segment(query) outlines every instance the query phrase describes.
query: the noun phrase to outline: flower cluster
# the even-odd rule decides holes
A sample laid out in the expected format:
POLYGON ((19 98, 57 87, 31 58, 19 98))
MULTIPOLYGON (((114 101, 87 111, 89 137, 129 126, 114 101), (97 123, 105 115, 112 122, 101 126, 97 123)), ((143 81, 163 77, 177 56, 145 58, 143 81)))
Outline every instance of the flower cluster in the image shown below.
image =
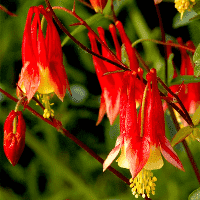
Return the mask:
POLYGON ((41 6, 32 6, 29 10, 24 31, 22 46, 22 59, 23 65, 17 86, 17 94, 20 100, 18 102, 15 111, 11 111, 6 120, 4 126, 4 151, 8 159, 12 164, 13 166, 16 165, 23 151, 25 144, 25 128, 26 130, 25 122, 22 116, 22 112, 17 110, 24 96, 26 96, 29 102, 37 91, 40 93, 36 96, 42 99, 42 102, 45 106, 43 117, 45 118, 54 117, 54 112, 50 106, 52 105, 49 101, 51 96, 55 93, 62 102, 67 89, 70 91, 69 85, 63 62, 61 43, 57 30, 53 22, 51 14, 41 6), (43 25, 40 18, 40 14, 46 19, 47 25, 45 35, 43 32, 43 25))
MULTIPOLYGON (((163 160, 161 154, 164 156, 167 161, 179 169, 184 170, 182 164, 165 135, 165 126, 164 113, 159 90, 158 91, 156 70, 152 68, 146 76, 147 84, 145 88, 143 76, 143 70, 139 66, 134 49, 124 30, 122 23, 117 21, 115 25, 110 25, 109 27, 114 43, 116 51, 116 58, 109 50, 105 39, 104 30, 100 27, 97 29, 100 36, 102 53, 103 56, 118 63, 122 61, 127 64, 128 68, 126 71, 119 73, 117 67, 94 56, 93 55, 93 60, 102 91, 100 109, 98 123, 99 123, 106 111, 111 124, 112 124, 118 113, 120 114, 120 135, 117 139, 115 147, 109 154, 103 165, 103 172, 107 169, 119 153, 121 149, 121 154, 117 161, 119 166, 130 170, 132 176, 131 183, 132 191, 135 196, 142 195, 144 198, 145 194, 149 197, 150 193, 155 194, 155 183, 156 179, 149 170, 160 169, 163 165, 163 160), (123 57, 122 51, 116 36, 116 28, 118 29, 121 39, 127 55, 123 57), (138 104, 140 106, 139 113, 137 113, 138 104), (108 73, 104 75, 107 72, 116 72, 114 73, 108 73)), ((90 31, 88 35, 90 40, 92 49, 95 53, 100 54, 95 41, 99 39, 92 33, 90 31)))
MULTIPOLYGON (((147 71, 144 77, 143 69, 141 69, 137 58, 140 57, 128 37, 121 22, 116 20, 115 25, 111 24, 109 28, 113 41, 116 54, 111 51, 107 44, 104 29, 98 26, 98 35, 88 27, 86 23, 76 23, 79 24, 84 24, 89 30, 88 36, 91 44, 91 48, 93 52, 87 51, 93 54, 93 61, 102 92, 99 112, 97 124, 101 122, 106 113, 110 123, 112 125, 119 113, 120 119, 120 134, 117 139, 115 146, 108 155, 103 164, 103 171, 106 170, 121 152, 116 161, 120 167, 129 169, 131 174, 130 185, 133 194, 136 198, 140 195, 144 198, 155 194, 155 189, 157 178, 153 175, 152 170, 160 169, 164 164, 163 157, 170 163, 177 168, 184 171, 183 165, 171 145, 165 134, 165 125, 164 110, 167 106, 161 102, 161 93, 158 87, 158 79, 156 69, 146 67, 147 71), (120 33, 121 44, 118 39, 117 30, 120 33), (97 42, 101 43, 99 48, 97 42)), ((50 118, 49 122, 54 122, 55 127, 60 128, 61 123, 54 119, 54 112, 51 108, 50 98, 55 94, 62 102, 67 89, 71 94, 66 72, 63 63, 61 42, 56 27, 53 22, 51 9, 46 9, 42 6, 33 6, 29 10, 24 31, 22 46, 22 59, 23 65, 17 86, 17 95, 19 100, 15 109, 11 111, 6 120, 4 126, 4 151, 7 158, 14 167, 17 163, 25 147, 25 137, 26 125, 21 112, 18 108, 20 104, 24 104, 25 99, 29 103, 35 94, 41 100, 44 105, 44 118, 50 118)), ((187 84, 175 85, 170 87, 173 93, 177 93, 184 106, 189 114, 193 115, 200 101, 200 83, 191 83, 187 84)), ((181 55, 180 75, 194 75, 194 67, 190 56, 184 48, 182 39, 178 37, 179 48, 181 55)), ((195 0, 175 0, 175 6, 180 13, 182 18, 184 11, 191 8, 195 4, 195 0)), ((102 12, 107 3, 107 0, 90 0, 93 7, 96 12, 102 12)), ((162 99, 173 102, 173 97, 169 94, 162 99)), ((167 45, 167 56, 169 57, 172 52, 171 46, 167 45)), ((192 42, 189 42, 185 45, 194 50, 195 48, 192 42)), ((174 70, 173 79, 179 75, 174 65, 174 70)), ((69 12, 76 16, 74 3, 73 11, 69 12)), ((163 0, 154 0, 155 5, 159 3, 163 0)), ((176 104, 184 112, 181 106, 176 104)))

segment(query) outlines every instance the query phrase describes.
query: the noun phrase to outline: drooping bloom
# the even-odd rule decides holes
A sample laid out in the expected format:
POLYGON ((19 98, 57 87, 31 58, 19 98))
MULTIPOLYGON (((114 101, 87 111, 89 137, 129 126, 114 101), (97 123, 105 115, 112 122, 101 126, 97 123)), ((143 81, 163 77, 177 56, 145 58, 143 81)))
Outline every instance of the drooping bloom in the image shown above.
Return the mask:
MULTIPOLYGON (((147 87, 144 91, 144 98, 138 116, 137 113, 135 100, 136 92, 135 88, 136 72, 125 72, 120 100, 120 135, 117 140, 115 147, 109 154, 104 163, 103 168, 104 172, 116 157, 121 149, 121 154, 117 161, 120 167, 128 168, 130 171, 133 179, 143 170, 152 170, 162 168, 163 162, 161 152, 165 159, 179 169, 184 170, 180 160, 175 152, 172 148, 168 140, 165 135, 165 129, 164 114, 160 95, 158 90, 156 73, 155 69, 152 69, 147 75, 147 87)), ((151 190, 154 194, 154 188, 147 184, 143 183, 149 179, 154 182, 157 181, 152 177, 152 173, 142 172, 143 173, 149 174, 150 177, 144 177, 140 174, 136 182, 131 180, 133 188, 132 190, 134 195, 141 194, 144 196, 145 189, 148 196, 151 190), (144 186, 142 190, 139 188, 142 184, 144 186)))
MULTIPOLYGON (((200 104, 200 94, 199 96, 200 88, 200 83, 189 83, 187 84, 183 83, 180 85, 174 85, 170 86, 170 88, 173 92, 177 94, 180 99, 185 107, 187 111, 190 115, 193 115, 200 104)), ((179 48, 181 56, 180 75, 194 75, 194 63, 193 63, 191 55, 183 48, 179 48)), ((190 41, 189 41, 184 45, 182 40, 180 37, 176 39, 178 43, 183 46, 186 46, 194 50, 195 50, 195 48, 194 44, 190 41)), ((187 126, 187 122, 180 116, 178 112, 175 111, 177 118, 181 128, 185 126, 187 126)), ((173 78, 176 78, 178 75, 175 65, 174 68, 174 73, 173 78)), ((186 139, 193 139, 195 138, 192 132, 186 139)), ((168 46, 168 55, 172 53, 172 51, 171 46, 168 46)), ((181 109, 180 105, 177 103, 175 104, 181 109)), ((168 97, 172 98, 173 97, 169 94, 168 93, 168 97)), ((165 109, 167 107, 165 103, 164 105, 165 109)), ((176 54, 175 57, 176 59, 176 54)))
MULTIPOLYGON (((200 88, 200 83, 190 83, 188 84, 174 85, 169 88, 174 92, 177 92, 179 97, 189 114, 194 114, 195 110, 196 110, 200 103, 200 98, 199 94, 200 88)), ((194 75, 194 64, 191 57, 190 56, 187 52, 186 50, 187 49, 179 48, 181 54, 181 58, 180 75, 194 75)), ((195 48, 194 44, 190 41, 189 40, 186 44, 186 46, 190 47, 190 48, 195 50, 195 48)), ((176 39, 180 45, 184 46, 182 39, 180 37, 176 39)), ((174 73, 173 78, 175 78, 179 75, 178 74, 175 67, 174 68, 174 73)), ((171 52, 172 53, 171 47, 169 45, 168 47, 168 56, 171 52)))
MULTIPOLYGON (((23 39, 22 44, 22 59, 23 65, 19 79, 18 84, 17 92, 18 96, 24 93, 30 102, 37 90, 41 94, 45 96, 51 93, 55 93, 59 98, 62 102, 65 95, 67 89, 70 91, 69 85, 63 62, 61 43, 57 30, 53 22, 51 14, 45 10, 43 6, 32 6, 29 10, 24 31, 23 39), (44 34, 42 29, 43 29, 40 18, 40 13, 46 20, 47 24, 46 33, 44 34)), ((46 100, 44 100, 46 105, 46 100)))
POLYGON ((90 2, 93 7, 96 13, 97 11, 97 13, 100 12, 102 13, 104 8, 106 5, 108 0, 90 0, 90 2))
POLYGON ((184 14, 185 10, 189 10, 196 4, 195 0, 175 0, 175 7, 178 11, 179 12, 181 13, 181 20, 183 16, 183 12, 184 14))
POLYGON ((20 111, 15 112, 13 109, 9 114, 5 122, 4 127, 4 146, 3 144, 5 154, 10 163, 14 166, 18 163, 19 158, 20 158, 25 146, 25 137, 26 125, 22 115, 22 112, 20 111), (17 120, 15 123, 14 120, 17 120), (12 125, 15 124, 14 126, 12 125), (16 128, 15 126, 16 124, 16 128))
MULTIPOLYGON (((119 112, 120 95, 120 91, 122 86, 122 73, 112 73, 108 75, 104 75, 105 73, 110 72, 114 72, 121 69, 114 65, 100 59, 94 56, 93 57, 93 61, 98 79, 102 90, 101 101, 99 112, 99 115, 97 123, 98 125, 106 112, 109 119, 111 125, 114 121, 119 112)), ((117 37, 116 30, 116 26, 119 31, 121 38, 123 44, 127 53, 127 58, 126 62, 130 65, 128 67, 133 70, 137 70, 139 66, 138 62, 136 57, 134 48, 132 48, 131 43, 124 30, 122 23, 118 20, 115 25, 115 27, 112 23, 109 27, 114 43, 116 51, 116 56, 119 61, 116 60, 108 49, 107 45, 103 28, 99 27, 98 30, 99 35, 105 46, 103 44, 101 47, 102 52, 101 53, 104 57, 116 62, 122 61, 121 48, 117 37)), ((90 40, 92 50, 99 55, 100 53, 97 46, 95 35, 89 31, 88 35, 90 40)))

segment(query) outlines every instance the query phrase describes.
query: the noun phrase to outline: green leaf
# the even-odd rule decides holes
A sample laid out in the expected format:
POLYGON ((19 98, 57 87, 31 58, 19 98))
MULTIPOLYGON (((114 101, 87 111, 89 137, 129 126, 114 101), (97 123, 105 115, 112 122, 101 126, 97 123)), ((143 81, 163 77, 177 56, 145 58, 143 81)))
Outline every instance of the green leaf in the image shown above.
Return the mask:
POLYGON ((200 14, 200 0, 196 0, 195 3, 194 7, 193 5, 193 10, 198 14, 200 14))
POLYGON ((200 64, 196 64, 194 70, 194 75, 198 77, 199 75, 200 77, 200 64))
POLYGON ((196 64, 200 64, 200 43, 197 47, 193 57, 193 62, 196 64))
POLYGON ((183 140, 190 134, 191 134, 193 130, 194 129, 189 126, 185 126, 187 127, 182 128, 176 133, 171 142, 171 145, 172 147, 179 143, 183 140))
POLYGON ((177 13, 174 18, 173 21, 172 27, 176 29, 177 28, 188 25, 193 19, 197 19, 198 15, 196 12, 191 10, 192 11, 185 11, 183 15, 183 16, 182 20, 180 17, 180 13, 177 13))
POLYGON ((194 64, 195 62, 194 75, 198 77, 199 75, 200 77, 200 44, 199 44, 194 54, 193 58, 194 64))
POLYGON ((194 125, 195 125, 199 124, 200 120, 200 105, 196 110, 192 117, 192 121, 194 125))
POLYGON ((194 128, 193 131, 193 136, 194 136, 196 140, 200 142, 200 129, 198 128, 194 128))
POLYGON ((199 188, 195 190, 189 195, 188 200, 199 200, 200 198, 200 188, 199 188))
POLYGON ((168 84, 172 81, 174 73, 173 61, 174 55, 175 54, 170 54, 170 55, 167 61, 168 69, 168 84))
POLYGON ((200 77, 196 77, 192 75, 180 75, 178 76, 171 81, 170 86, 173 85, 178 85, 182 84, 183 80, 184 82, 184 84, 192 83, 196 83, 200 82, 200 77))

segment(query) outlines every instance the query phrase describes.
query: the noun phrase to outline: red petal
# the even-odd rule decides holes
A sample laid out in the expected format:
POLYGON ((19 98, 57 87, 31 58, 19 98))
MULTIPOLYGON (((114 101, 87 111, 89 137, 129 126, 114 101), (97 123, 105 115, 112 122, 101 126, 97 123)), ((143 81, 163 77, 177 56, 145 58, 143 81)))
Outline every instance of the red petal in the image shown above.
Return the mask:
POLYGON ((161 144, 161 151, 166 160, 173 165, 183 171, 184 171, 183 165, 182 164, 176 153, 171 146, 171 145, 167 138, 165 136, 163 139, 162 137, 161 144))
POLYGON ((101 94, 101 99, 99 111, 98 119, 96 125, 100 125, 99 124, 102 120, 106 112, 106 106, 104 96, 105 95, 101 94))
POLYGON ((114 149, 112 149, 112 150, 107 157, 103 164, 103 171, 105 171, 111 164, 118 154, 121 148, 124 144, 124 135, 120 135, 117 139, 116 144, 114 149))
MULTIPOLYGON (((113 123, 119 111, 119 96, 120 92, 119 88, 116 88, 115 85, 115 81, 112 74, 103 76, 104 73, 108 72, 107 68, 101 59, 100 59, 95 56, 93 56, 93 60, 97 76, 102 90, 102 94, 104 97, 106 107, 106 111, 111 124, 113 123)), ((88 37, 89 37, 92 49, 95 53, 99 54, 95 38, 92 33, 88 33, 88 37)))
POLYGON ((122 23, 119 21, 117 21, 116 24, 116 26, 119 31, 121 38, 123 44, 125 45, 126 51, 128 55, 130 63, 130 69, 137 72, 139 65, 139 64, 136 57, 135 50, 132 46, 131 42, 127 36, 124 30, 122 23))
POLYGON ((21 87, 25 87, 25 91, 28 99, 28 101, 30 101, 32 97, 33 97, 39 86, 40 82, 40 77, 38 67, 36 63, 34 62, 30 62, 32 63, 27 62, 22 68, 21 75, 18 82, 18 85, 21 89, 23 92, 23 88, 21 87))

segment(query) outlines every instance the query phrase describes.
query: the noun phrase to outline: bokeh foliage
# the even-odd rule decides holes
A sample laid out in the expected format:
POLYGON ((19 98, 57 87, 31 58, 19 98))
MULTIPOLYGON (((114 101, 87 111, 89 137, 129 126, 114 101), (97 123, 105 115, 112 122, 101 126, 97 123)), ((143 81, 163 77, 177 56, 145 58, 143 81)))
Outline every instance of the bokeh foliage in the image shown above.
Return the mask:
MULTIPOLYGON (((75 200, 100 200, 112 199, 129 200, 134 198, 128 186, 110 172, 102 172, 102 165, 73 142, 59 133, 51 126, 38 119, 25 109, 23 113, 27 125, 26 140, 26 146, 18 164, 14 167, 8 162, 4 154, 2 145, 0 145, 0 200, 14 199, 19 200, 23 199, 62 200, 66 199, 75 200)), ((72 92, 72 98, 68 93, 62 104, 56 96, 52 100, 54 104, 55 116, 62 121, 65 128, 86 144, 104 159, 115 144, 116 139, 119 134, 119 118, 112 127, 105 116, 99 127, 95 125, 97 120, 101 90, 96 77, 92 60, 92 56, 82 50, 69 39, 63 47, 64 63, 68 76, 72 92)), ((21 59, 21 45, 26 16, 30 6, 45 5, 43 0, 1 0, 0 3, 13 12, 17 14, 17 18, 9 16, 5 13, 0 12, 0 87, 14 96, 19 74, 22 66, 21 59)), ((156 11, 151 0, 145 2, 130 0, 116 0, 114 4, 118 19, 122 21, 129 37, 132 42, 140 38, 148 38, 161 39, 156 11)), ((174 200, 186 200, 190 193, 198 187, 198 183, 182 145, 178 144, 175 148, 184 166, 186 172, 182 172, 166 162, 163 168, 154 172, 157 178, 156 195, 151 199, 174 200)), ((194 40, 196 47, 199 41, 198 21, 191 22, 188 26, 173 28, 172 24, 176 11, 173 3, 162 2, 160 7, 165 30, 168 37, 174 39, 179 36, 183 37, 184 42, 190 39, 194 40)), ((163 47, 149 42, 137 45, 138 50, 150 67, 154 67, 159 71, 159 75, 163 78, 164 56, 163 47)), ((0 93, 0 143, 3 144, 3 124, 10 111, 15 108, 15 103, 0 93)), ((109 19, 110 11, 110 0, 103 15, 98 14, 97 18, 91 22, 91 26, 95 31, 99 25, 108 30, 108 25, 113 22, 109 19)), ((78 22, 75 18, 62 11, 54 11, 71 33, 78 27, 70 27, 69 25, 78 22)), ((91 9, 87 8, 76 0, 76 13, 86 20, 96 14, 91 9)), ((175 129, 168 113, 166 113, 166 134, 170 140, 175 133, 175 129)), ((73 0, 50 0, 51 6, 62 6, 72 10, 73 0)), ((200 145, 195 141, 191 141, 189 144, 196 161, 200 160, 200 145)), ((84 44, 90 47, 86 29, 73 35, 84 44)), ((116 163, 112 165, 130 179, 129 171, 118 167, 116 163)), ((105 31, 109 46, 113 49, 113 44, 109 32, 105 31)), ((66 41, 66 36, 59 30, 61 41, 66 41)), ((30 105, 38 111, 43 111, 31 101, 30 105)))

